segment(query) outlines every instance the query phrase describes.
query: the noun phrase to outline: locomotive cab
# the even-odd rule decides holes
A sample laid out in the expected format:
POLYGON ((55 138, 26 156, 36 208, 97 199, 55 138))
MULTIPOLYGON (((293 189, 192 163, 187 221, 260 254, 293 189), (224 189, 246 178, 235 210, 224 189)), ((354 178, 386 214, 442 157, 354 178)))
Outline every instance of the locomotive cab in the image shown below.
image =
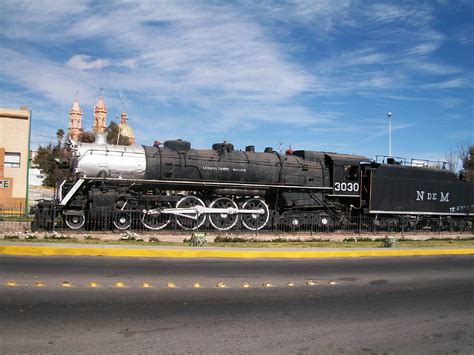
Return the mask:
POLYGON ((358 197, 360 194, 360 162, 368 159, 362 156, 347 155, 331 153, 326 153, 326 165, 332 167, 331 172, 331 184, 333 188, 333 196, 344 197, 358 197))

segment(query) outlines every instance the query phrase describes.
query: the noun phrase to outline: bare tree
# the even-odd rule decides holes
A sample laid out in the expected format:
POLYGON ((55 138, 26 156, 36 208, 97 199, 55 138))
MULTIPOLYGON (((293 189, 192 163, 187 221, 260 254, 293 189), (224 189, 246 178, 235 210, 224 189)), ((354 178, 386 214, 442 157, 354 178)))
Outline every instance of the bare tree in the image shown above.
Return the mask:
POLYGON ((458 171, 459 153, 453 149, 446 153, 445 154, 445 161, 448 163, 449 169, 451 172, 455 173, 459 172, 458 171))
POLYGON ((469 144, 471 143, 467 142, 458 146, 458 150, 459 158, 462 163, 462 169, 461 174, 466 181, 474 181, 474 144, 469 144))

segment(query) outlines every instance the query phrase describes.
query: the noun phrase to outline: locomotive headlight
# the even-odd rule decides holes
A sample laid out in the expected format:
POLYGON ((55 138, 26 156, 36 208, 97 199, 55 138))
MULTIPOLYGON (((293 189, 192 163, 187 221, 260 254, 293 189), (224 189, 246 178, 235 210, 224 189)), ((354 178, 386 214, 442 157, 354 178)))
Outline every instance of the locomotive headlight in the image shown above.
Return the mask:
POLYGON ((321 223, 324 225, 327 225, 328 223, 327 217, 326 219, 325 217, 321 219, 321 223))

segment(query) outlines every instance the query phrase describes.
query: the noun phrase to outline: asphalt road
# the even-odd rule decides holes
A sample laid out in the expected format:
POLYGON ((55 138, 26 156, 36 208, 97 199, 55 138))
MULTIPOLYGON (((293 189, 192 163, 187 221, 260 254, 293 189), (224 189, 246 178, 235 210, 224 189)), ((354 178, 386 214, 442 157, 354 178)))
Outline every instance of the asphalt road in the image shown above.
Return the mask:
POLYGON ((473 296, 474 292, 474 256, 414 257, 308 260, 200 260, 37 257, 0 257, 0 353, 61 352, 102 352, 219 353, 236 352, 271 353, 472 353, 474 338, 473 296), (177 288, 166 288, 168 282, 173 282, 177 288), (199 282, 201 288, 192 288, 194 282, 199 282), (241 283, 248 283, 250 288, 242 288, 241 283), (225 288, 215 287, 219 283, 226 284, 225 288), (316 285, 307 285, 311 279, 316 285))

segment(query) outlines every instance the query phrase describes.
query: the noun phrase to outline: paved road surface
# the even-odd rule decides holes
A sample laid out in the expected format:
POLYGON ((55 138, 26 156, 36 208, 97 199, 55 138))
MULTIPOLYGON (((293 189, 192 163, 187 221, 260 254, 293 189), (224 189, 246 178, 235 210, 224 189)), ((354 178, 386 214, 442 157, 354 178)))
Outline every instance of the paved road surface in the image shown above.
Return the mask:
POLYGON ((474 292, 474 256, 414 257, 313 260, 192 260, 32 257, 10 257, 0 256, 0 352, 10 353, 27 352, 176 352, 327 353, 472 353, 474 338, 473 296, 474 292), (165 288, 167 282, 173 282, 178 288, 165 288), (193 282, 199 282, 202 288, 192 288, 193 282), (16 286, 6 286, 8 280, 15 281, 16 286), (316 285, 306 285, 307 280, 313 280, 316 285), (215 287, 221 281, 227 288, 215 287), (250 284, 250 288, 239 287, 246 282, 250 284), (92 281, 100 287, 89 287, 92 281), (145 281, 151 288, 142 288, 145 281), (289 281, 294 283, 293 287, 286 286, 289 281), (267 281, 272 287, 262 287, 267 281))

